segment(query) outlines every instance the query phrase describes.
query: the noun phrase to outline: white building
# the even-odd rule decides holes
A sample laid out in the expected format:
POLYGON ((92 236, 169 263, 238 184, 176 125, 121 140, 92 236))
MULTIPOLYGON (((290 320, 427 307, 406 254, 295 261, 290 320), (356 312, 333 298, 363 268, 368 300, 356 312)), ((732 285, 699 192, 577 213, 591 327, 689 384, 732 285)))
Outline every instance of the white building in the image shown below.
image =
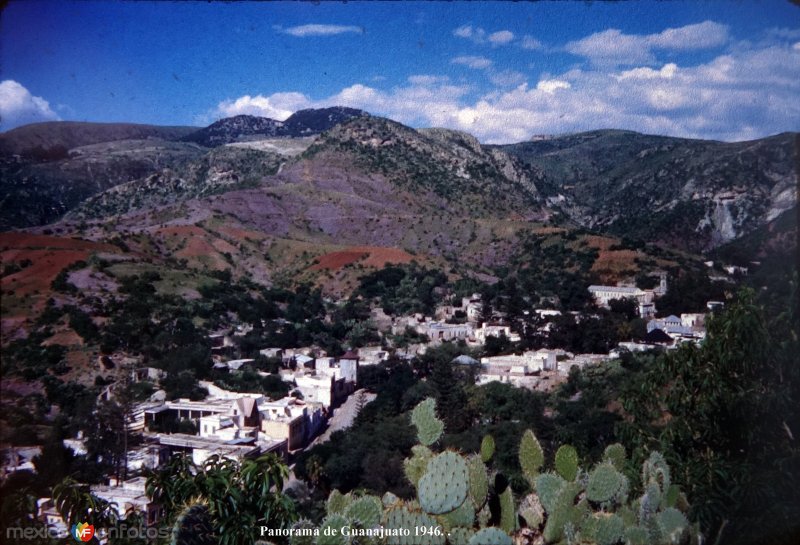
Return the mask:
POLYGON ((108 485, 96 485, 89 488, 92 494, 115 505, 119 517, 124 520, 131 511, 136 511, 143 514, 145 523, 148 527, 156 524, 163 514, 163 509, 148 498, 145 488, 146 482, 146 477, 139 477, 119 483, 112 479, 108 485))
POLYGON ((433 321, 421 323, 415 327, 416 331, 421 334, 427 335, 431 342, 436 343, 447 341, 451 341, 466 340, 473 337, 474 333, 474 327, 470 324, 450 324, 433 321))
POLYGON ((488 337, 494 337, 499 338, 504 336, 513 342, 518 342, 520 338, 519 334, 512 332, 510 326, 506 325, 483 323, 480 328, 475 329, 474 334, 476 340, 481 344, 485 344, 488 337))
POLYGON ((613 286, 591 285, 588 289, 591 294, 594 298, 597 305, 607 307, 612 299, 623 299, 630 298, 634 299, 639 303, 652 303, 653 297, 653 291, 649 290, 642 290, 634 286, 613 286))

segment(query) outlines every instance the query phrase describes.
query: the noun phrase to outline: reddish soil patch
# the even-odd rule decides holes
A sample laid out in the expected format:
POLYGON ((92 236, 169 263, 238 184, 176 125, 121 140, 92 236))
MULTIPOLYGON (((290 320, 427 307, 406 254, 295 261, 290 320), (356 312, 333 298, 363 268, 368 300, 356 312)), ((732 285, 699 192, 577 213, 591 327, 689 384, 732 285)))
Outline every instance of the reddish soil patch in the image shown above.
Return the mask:
POLYGON ((57 332, 43 342, 42 344, 46 346, 54 345, 71 346, 83 346, 85 341, 74 331, 70 329, 57 332))
POLYGON ((601 250, 591 269, 595 271, 622 272, 623 271, 638 268, 634 260, 641 254, 634 250, 617 250, 613 251, 607 250, 601 250))
POLYGON ((30 266, 16 273, 2 278, 0 285, 3 291, 13 290, 17 295, 25 295, 37 292, 49 291, 52 282, 61 271, 68 266, 79 261, 89 258, 90 252, 83 250, 33 250, 19 249, 17 250, 9 250, 0 254, 4 263, 10 261, 20 261, 28 259, 32 262, 30 266))
POLYGON ((345 266, 356 262, 366 257, 369 253, 354 251, 340 251, 323 255, 317 258, 318 263, 309 268, 312 270, 330 269, 337 270, 345 266))
POLYGON ((322 255, 317 259, 318 263, 309 268, 313 270, 331 269, 336 270, 353 263, 360 261, 364 266, 368 267, 381 268, 387 264, 392 263, 399 264, 411 262, 416 257, 398 248, 373 247, 369 246, 363 246, 359 247, 351 247, 346 250, 334 252, 322 255))
POLYGON ((203 229, 194 225, 182 225, 178 226, 172 226, 160 228, 154 232, 165 237, 172 236, 203 236, 209 234, 203 229))
POLYGON ((217 252, 224 253, 232 253, 230 254, 238 253, 238 249, 227 241, 220 239, 215 239, 212 243, 212 245, 217 252))
POLYGON ((618 242, 617 240, 612 238, 594 235, 588 235, 582 238, 586 240, 589 245, 590 246, 599 250, 606 250, 618 242))
POLYGON ((32 264, 20 271, 2 278, 0 285, 3 291, 12 290, 21 295, 49 291, 51 283, 64 268, 78 261, 85 260, 94 252, 119 252, 116 247, 108 244, 65 238, 23 233, 1 233, 0 238, 0 259, 1 263, 19 262, 30 260, 32 264))

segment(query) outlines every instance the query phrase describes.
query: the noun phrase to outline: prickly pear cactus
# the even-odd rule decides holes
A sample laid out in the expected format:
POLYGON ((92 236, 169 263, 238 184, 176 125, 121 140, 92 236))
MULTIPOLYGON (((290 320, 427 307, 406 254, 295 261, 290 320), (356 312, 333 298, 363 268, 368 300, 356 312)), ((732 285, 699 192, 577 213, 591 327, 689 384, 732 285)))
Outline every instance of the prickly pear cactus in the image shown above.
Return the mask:
POLYGON ((689 522, 684 514, 675 508, 667 508, 657 516, 658 527, 662 536, 667 543, 680 543, 684 534, 689 526, 689 522))
POLYGON ((411 419, 417 430, 417 437, 422 445, 429 446, 436 442, 442 435, 444 428, 444 423, 436 416, 435 409, 435 400, 432 398, 428 398, 421 402, 413 409, 411 419))
POLYGON ((618 471, 623 471, 627 462, 626 453, 624 446, 618 443, 607 446, 603 455, 603 461, 610 462, 618 471))
POLYGON ((333 490, 330 494, 326 504, 326 511, 329 515, 334 514, 343 514, 350 503, 351 499, 350 495, 343 495, 337 490, 333 490))
POLYGON ((562 445, 557 451, 555 457, 555 468, 559 475, 568 481, 574 481, 578 472, 578 457, 576 449, 570 445, 562 445))
MULTIPOLYGON (((289 545, 314 545, 316 541, 315 536, 311 535, 306 536, 302 535, 298 535, 298 533, 292 533, 289 539, 289 545)), ((305 529, 312 530, 317 526, 309 520, 303 519, 293 524, 292 529, 296 531, 305 529)))
POLYGON ((671 483, 670 478, 670 470, 663 456, 658 451, 653 451, 643 465, 642 474, 642 482, 645 486, 654 483, 658 485, 662 494, 666 493, 670 487, 671 483))
POLYGON ((373 496, 367 495, 354 500, 346 509, 345 514, 348 518, 359 522, 362 527, 367 528, 372 528, 379 525, 383 511, 381 501, 377 498, 373 496))
POLYGON ((531 430, 526 430, 523 435, 519 449, 519 459, 520 465, 526 477, 530 480, 535 479, 538 474, 540 469, 544 462, 544 454, 541 445, 531 430))
POLYGON ((323 521, 320 527, 320 534, 316 539, 317 545, 347 545, 349 538, 340 533, 340 529, 345 526, 350 526, 350 521, 344 516, 340 514, 333 514, 326 517, 323 521))
POLYGON ((495 450, 495 441, 491 435, 485 435, 482 440, 480 448, 480 455, 481 459, 484 463, 488 463, 492 458, 494 454, 495 450))
POLYGON ((421 528, 434 529, 439 526, 436 521, 426 513, 405 504, 401 504, 389 509, 385 514, 383 526, 388 529, 409 529, 409 535, 393 536, 388 536, 386 540, 387 545, 444 545, 446 538, 444 532, 427 532, 423 535, 417 535, 416 529, 421 528))
POLYGON ((499 495, 500 511, 500 528, 508 533, 513 533, 517 528, 517 519, 513 495, 511 488, 509 486, 499 495))
POLYGON ((540 474, 536 479, 534 487, 541 501, 543 506, 548 513, 552 513, 555 510, 556 500, 562 488, 566 485, 566 481, 558 475, 551 472, 540 474))
POLYGON ((617 515, 613 513, 603 512, 599 512, 586 518, 581 528, 581 536, 591 540, 599 545, 614 545, 622 539, 625 528, 623 520, 617 515))
POLYGON ((214 532, 211 523, 209 510, 206 504, 200 503, 196 503, 186 507, 178 516, 173 527, 170 545, 210 545, 216 542, 213 536, 214 532))
POLYGON ((437 519, 441 524, 444 529, 448 531, 453 528, 458 527, 471 527, 474 525, 476 512, 473 504, 471 500, 467 499, 459 507, 452 511, 443 515, 439 515, 437 519))
POLYGON ((626 488, 626 479, 611 463, 601 463, 593 469, 589 475, 589 479, 586 491, 588 500, 599 503, 609 502, 617 498, 622 491, 626 488))
POLYGON ((496 528, 485 528, 478 531, 469 541, 469 545, 513 545, 513 542, 508 534, 496 528))
POLYGON ((419 481, 426 471, 428 463, 433 457, 433 453, 427 447, 420 445, 415 445, 412 449, 412 457, 404 460, 404 472, 407 479, 416 487, 419 481))
POLYGON ((477 456, 474 455, 469 457, 467 462, 469 475, 469 496, 476 508, 479 509, 485 504, 488 496, 489 487, 489 483, 485 465, 477 456))
POLYGON ((545 511, 539 497, 535 494, 528 494, 522 501, 518 509, 518 513, 524 520, 528 528, 532 528, 535 529, 540 527, 544 520, 545 511))
POLYGON ((467 496, 469 488, 469 477, 467 464, 461 456, 451 451, 446 451, 434 457, 428 464, 426 472, 418 482, 418 496, 421 507, 428 513, 435 514, 441 514, 449 512, 455 509, 463 503, 467 496))
POLYGON ((396 495, 391 492, 386 492, 381 499, 382 505, 387 508, 393 506, 399 502, 400 500, 396 495))
POLYGON ((447 533, 449 534, 447 540, 450 545, 468 545, 470 539, 476 534, 472 529, 468 528, 456 527, 458 528, 453 528, 447 533))

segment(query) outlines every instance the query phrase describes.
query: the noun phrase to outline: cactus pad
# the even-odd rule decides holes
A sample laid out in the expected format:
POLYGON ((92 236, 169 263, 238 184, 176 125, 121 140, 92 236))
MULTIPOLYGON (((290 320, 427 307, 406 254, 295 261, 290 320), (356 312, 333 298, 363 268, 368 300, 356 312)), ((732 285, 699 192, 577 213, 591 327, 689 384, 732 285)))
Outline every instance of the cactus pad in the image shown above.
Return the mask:
POLYGON ((544 509, 539 497, 535 494, 530 494, 524 498, 519 507, 519 514, 525 521, 527 527, 534 529, 539 528, 544 520, 544 509))
POLYGON ((345 514, 348 518, 359 522, 365 528, 372 528, 379 525, 383 509, 380 500, 373 496, 367 495, 353 501, 346 509, 345 514))
POLYGON ((388 508, 397 504, 400 500, 396 495, 391 492, 387 491, 382 497, 381 499, 383 506, 388 508))
POLYGON ((645 528, 638 526, 633 526, 625 529, 624 534, 625 543, 629 545, 647 545, 650 543, 649 534, 645 528))
POLYGON ((587 535, 591 537, 598 545, 613 545, 617 543, 622 539, 624 530, 625 529, 623 520, 616 514, 601 512, 588 517, 583 527, 587 535))
POLYGON ((610 463, 605 462, 596 466, 589 475, 589 479, 586 492, 589 500, 600 503, 610 501, 616 497, 625 486, 625 477, 610 463))
POLYGON ((569 445, 562 445, 555 454, 555 468, 559 475, 568 481, 573 481, 577 477, 578 469, 578 457, 576 449, 569 445))
POLYGON ((514 503, 513 493, 509 485, 499 496, 500 512, 500 527, 508 533, 513 533, 517 528, 517 518, 514 503))
POLYGON ((618 443, 614 443, 606 447, 603 456, 603 461, 610 462, 617 470, 621 471, 625 469, 626 461, 626 452, 624 446, 618 443))
POLYGON ((435 410, 435 400, 432 398, 427 398, 416 406, 412 412, 411 419, 417 430, 417 436, 420 443, 427 446, 431 445, 437 441, 442 435, 444 428, 444 424, 441 420, 437 418, 435 410))
POLYGON ((469 474, 469 495, 477 509, 480 509, 486 501, 488 495, 489 483, 485 465, 478 456, 473 455, 468 458, 467 462, 469 474))
POLYGON ((425 473, 418 483, 418 496, 420 504, 425 511, 431 514, 442 514, 452 511, 462 504, 467 497, 469 486, 468 466, 463 457, 453 451, 445 451, 435 457, 429 462, 425 473))
POLYGON ((420 445, 415 445, 412 449, 412 457, 408 458, 404 460, 404 472, 407 479, 416 487, 419 481, 426 471, 429 461, 433 458, 433 454, 427 447, 420 445))
POLYGON ((425 528, 429 529, 438 527, 437 522, 431 517, 425 513, 401 504, 388 510, 385 515, 384 527, 388 529, 405 529, 409 531, 409 535, 405 536, 387 536, 386 545, 445 545, 445 533, 441 531, 441 536, 434 533, 427 533, 424 535, 416 535, 416 528, 425 528))
POLYGON ((170 545, 209 545, 215 542, 213 528, 211 524, 209 510, 206 504, 200 503, 195 503, 185 508, 178 516, 173 527, 170 545))
POLYGON ((669 508, 658 514, 657 519, 659 528, 667 543, 680 543, 684 533, 689 525, 688 521, 684 514, 674 508, 669 508))
MULTIPOLYGON (((289 545, 315 545, 315 536, 311 535, 296 535, 293 533, 289 539, 289 545)), ((316 528, 316 525, 307 519, 302 519, 292 525, 292 530, 312 530, 316 528)))
POLYGON ((662 493, 666 492, 670 487, 670 470, 663 456, 658 451, 653 451, 643 465, 642 476, 642 484, 646 486, 651 483, 657 483, 662 493))
POLYGON ((544 462, 544 454, 541 445, 531 430, 526 430, 523 434, 519 449, 519 459, 520 465, 525 475, 529 479, 535 479, 539 472, 539 470, 544 462))
POLYGON ((588 509, 584 501, 575 506, 575 498, 582 490, 582 485, 574 483, 566 483, 559 492, 555 502, 555 506, 552 513, 548 513, 548 517, 543 532, 543 536, 547 542, 560 541, 564 536, 564 529, 569 526, 574 529, 579 526, 588 513, 588 509))
POLYGON ((349 538, 340 533, 341 528, 345 526, 350 526, 350 521, 344 516, 340 514, 333 514, 326 517, 320 526, 320 534, 317 538, 317 545, 345 545, 349 542, 349 538), (326 535, 326 529, 330 528, 329 535, 326 535))
POLYGON ((468 545, 470 540, 476 533, 470 528, 457 527, 451 529, 448 533, 448 543, 451 545, 468 545))
POLYGON ((329 515, 334 514, 343 514, 345 511, 351 500, 350 495, 343 495, 337 490, 333 490, 330 494, 326 506, 326 511, 329 515))
POLYGON ((437 519, 446 530, 449 530, 455 527, 473 527, 475 520, 475 509, 471 500, 467 499, 459 507, 452 511, 443 515, 438 516, 437 519))
POLYGON ((555 509, 556 500, 562 488, 567 484, 565 480, 554 473, 548 472, 538 476, 535 481, 535 489, 540 499, 543 506, 547 513, 552 513, 555 509))
POLYGON ((492 436, 487 434, 483 437, 480 448, 480 453, 481 459, 484 463, 488 463, 492 458, 494 454, 495 450, 495 442, 492 436))
POLYGON ((469 545, 512 545, 513 541, 508 534, 497 528, 483 528, 473 535, 469 541, 469 545))

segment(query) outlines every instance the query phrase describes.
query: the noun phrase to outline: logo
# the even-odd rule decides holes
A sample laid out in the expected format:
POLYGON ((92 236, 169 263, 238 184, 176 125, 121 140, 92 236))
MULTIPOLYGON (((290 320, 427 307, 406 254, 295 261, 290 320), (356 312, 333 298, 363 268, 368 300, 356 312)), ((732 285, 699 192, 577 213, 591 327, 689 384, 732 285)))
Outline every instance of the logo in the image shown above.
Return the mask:
POLYGON ((95 530, 94 526, 84 522, 73 525, 71 533, 75 540, 81 542, 87 542, 93 538, 95 530))

